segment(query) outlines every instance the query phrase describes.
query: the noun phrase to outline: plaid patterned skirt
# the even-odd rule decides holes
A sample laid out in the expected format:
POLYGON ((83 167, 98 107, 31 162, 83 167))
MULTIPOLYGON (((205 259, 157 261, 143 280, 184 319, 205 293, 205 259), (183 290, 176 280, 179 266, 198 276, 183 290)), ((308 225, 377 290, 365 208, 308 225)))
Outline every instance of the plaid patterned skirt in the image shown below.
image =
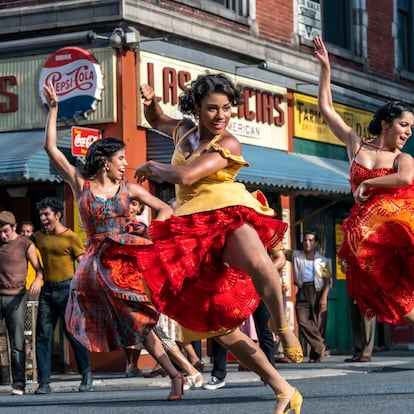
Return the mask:
POLYGON ((90 245, 80 263, 71 284, 71 291, 65 315, 69 331, 89 350, 95 352, 106 352, 133 345, 141 345, 150 331, 155 325, 158 319, 158 313, 149 302, 142 285, 142 276, 137 270, 135 253, 141 246, 130 246, 129 255, 125 255, 124 246, 107 239, 103 242, 95 243, 90 245))
POLYGON ((185 216, 173 216, 167 222, 153 221, 149 229, 153 245, 143 247, 138 254, 138 265, 143 275, 153 303, 158 310, 175 320, 184 327, 195 332, 220 331, 233 328, 243 323, 257 307, 260 299, 254 287, 250 276, 238 269, 228 266, 221 258, 228 234, 232 232, 246 223, 255 228, 264 245, 270 248, 280 243, 287 228, 286 223, 258 213, 252 209, 241 206, 236 206, 185 216))

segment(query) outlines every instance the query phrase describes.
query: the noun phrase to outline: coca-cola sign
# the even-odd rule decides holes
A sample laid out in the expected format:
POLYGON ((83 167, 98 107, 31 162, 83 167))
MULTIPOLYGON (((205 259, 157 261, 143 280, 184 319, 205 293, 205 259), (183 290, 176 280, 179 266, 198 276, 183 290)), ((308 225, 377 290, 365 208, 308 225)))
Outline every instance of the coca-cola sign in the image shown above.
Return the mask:
POLYGON ((72 154, 75 156, 85 156, 89 147, 96 141, 102 138, 99 130, 95 129, 79 127, 71 127, 72 145, 72 154))
POLYGON ((95 111, 97 102, 101 100, 101 95, 103 88, 103 76, 100 65, 92 54, 87 51, 77 47, 65 47, 52 54, 45 63, 41 71, 39 82, 39 92, 43 104, 47 109, 47 104, 43 95, 43 87, 51 82, 53 84, 59 100, 59 105, 58 118, 62 120, 76 120, 82 118, 87 118, 91 111, 95 111))

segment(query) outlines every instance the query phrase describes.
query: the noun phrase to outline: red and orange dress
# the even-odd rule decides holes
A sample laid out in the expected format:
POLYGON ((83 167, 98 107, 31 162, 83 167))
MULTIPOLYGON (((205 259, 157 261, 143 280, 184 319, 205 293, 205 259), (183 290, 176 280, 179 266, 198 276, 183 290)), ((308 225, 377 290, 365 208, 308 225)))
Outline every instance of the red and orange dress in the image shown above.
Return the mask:
MULTIPOLYGON (((192 185, 176 185, 177 208, 171 219, 165 222, 153 221, 149 227, 149 231, 153 244, 139 253, 138 264, 143 275, 152 301, 158 310, 176 321, 183 327, 185 340, 217 335, 230 330, 242 324, 256 308, 260 300, 249 275, 238 269, 231 267, 222 260, 222 254, 229 234, 246 223, 255 228, 264 245, 270 248, 276 245, 281 241, 288 225, 274 218, 275 214, 274 210, 263 204, 247 190, 243 184, 234 182, 239 169, 249 164, 240 156, 234 155, 217 143, 219 136, 215 136, 209 144, 208 150, 215 151, 228 160, 228 166, 222 170, 201 179, 192 185)), ((186 165, 201 154, 194 153, 187 159, 177 149, 179 145, 175 132, 174 140, 176 147, 172 161, 172 165, 186 165)), ((194 129, 187 132, 181 139, 185 139, 194 129)))
POLYGON ((126 182, 122 181, 119 190, 113 198, 106 200, 94 196, 90 188, 90 182, 86 179, 79 203, 79 211, 87 238, 86 251, 77 269, 71 284, 70 294, 65 316, 68 329, 88 350, 96 352, 106 352, 133 345, 141 345, 158 320, 158 312, 150 303, 144 289, 142 277, 137 268, 135 252, 142 247, 151 243, 145 236, 127 233, 125 229, 130 200, 126 182))
MULTIPOLYGON (((369 318, 377 316, 383 321, 391 323, 402 323, 402 316, 414 309, 414 185, 398 188, 372 188, 370 197, 364 204, 356 204, 351 210, 351 214, 343 224, 345 238, 339 252, 339 257, 346 261, 346 272, 348 293, 353 297, 361 311, 369 318)), ((386 168, 370 169, 359 164, 354 160, 351 165, 350 177, 353 193, 360 183, 370 178, 384 176, 395 172, 395 170, 386 168)))

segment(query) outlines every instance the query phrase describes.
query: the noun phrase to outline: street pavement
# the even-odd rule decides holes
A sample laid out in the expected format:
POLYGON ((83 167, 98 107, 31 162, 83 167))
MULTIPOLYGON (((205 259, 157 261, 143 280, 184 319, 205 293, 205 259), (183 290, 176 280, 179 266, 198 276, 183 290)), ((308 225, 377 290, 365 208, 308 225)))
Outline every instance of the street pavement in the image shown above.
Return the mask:
MULTIPOLYGON (((370 363, 345 363, 344 359, 351 355, 332 355, 326 358, 319 363, 308 363, 306 356, 302 364, 276 364, 276 367, 282 376, 289 381, 294 382, 303 379, 338 377, 354 374, 365 374, 373 372, 379 372, 394 369, 414 370, 414 351, 388 351, 374 353, 370 363)), ((171 387, 169 377, 143 378, 126 378, 123 372, 119 373, 95 373, 93 387, 94 391, 117 390, 159 389, 171 387)), ((226 385, 237 384, 244 384, 261 385, 261 380, 255 373, 248 371, 238 371, 238 363, 228 363, 226 380, 226 385)), ((78 390, 80 379, 79 374, 59 374, 52 376, 51 388, 54 393, 72 392, 78 390)), ((204 382, 208 381, 212 367, 211 363, 207 363, 203 374, 204 382)), ((28 382, 26 386, 26 394, 34 393, 38 383, 28 382)), ((11 392, 11 385, 0 385, 0 395, 11 392)))

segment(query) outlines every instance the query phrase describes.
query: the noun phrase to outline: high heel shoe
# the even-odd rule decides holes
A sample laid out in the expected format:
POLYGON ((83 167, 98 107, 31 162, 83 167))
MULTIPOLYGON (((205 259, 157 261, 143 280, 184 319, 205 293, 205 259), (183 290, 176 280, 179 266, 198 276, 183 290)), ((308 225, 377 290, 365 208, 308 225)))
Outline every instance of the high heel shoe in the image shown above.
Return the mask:
POLYGON ((179 372, 173 377, 171 377, 171 391, 168 396, 166 400, 172 401, 181 400, 182 396, 184 393, 184 379, 183 375, 179 372))
MULTIPOLYGON (((303 360, 303 352, 302 347, 298 339, 296 338, 297 344, 293 347, 283 347, 283 352, 286 357, 290 360, 295 363, 301 363, 303 360)), ((275 333, 277 335, 284 334, 282 333, 288 332, 289 328, 287 326, 280 328, 275 328, 274 323, 272 319, 269 319, 268 324, 269 329, 275 333)))
POLYGON ((295 414, 300 414, 301 408, 303 402, 303 398, 300 392, 295 388, 294 389, 294 394, 289 398, 287 393, 283 393, 276 395, 277 399, 287 399, 289 400, 287 405, 286 405, 284 409, 283 414, 291 414, 292 412, 295 414))
POLYGON ((197 373, 197 374, 192 376, 188 375, 185 379, 184 385, 183 387, 184 391, 186 391, 192 388, 201 388, 203 383, 203 378, 201 373, 197 373))
POLYGON ((205 367, 205 365, 204 361, 200 359, 201 360, 199 360, 192 365, 200 372, 203 372, 205 367))

